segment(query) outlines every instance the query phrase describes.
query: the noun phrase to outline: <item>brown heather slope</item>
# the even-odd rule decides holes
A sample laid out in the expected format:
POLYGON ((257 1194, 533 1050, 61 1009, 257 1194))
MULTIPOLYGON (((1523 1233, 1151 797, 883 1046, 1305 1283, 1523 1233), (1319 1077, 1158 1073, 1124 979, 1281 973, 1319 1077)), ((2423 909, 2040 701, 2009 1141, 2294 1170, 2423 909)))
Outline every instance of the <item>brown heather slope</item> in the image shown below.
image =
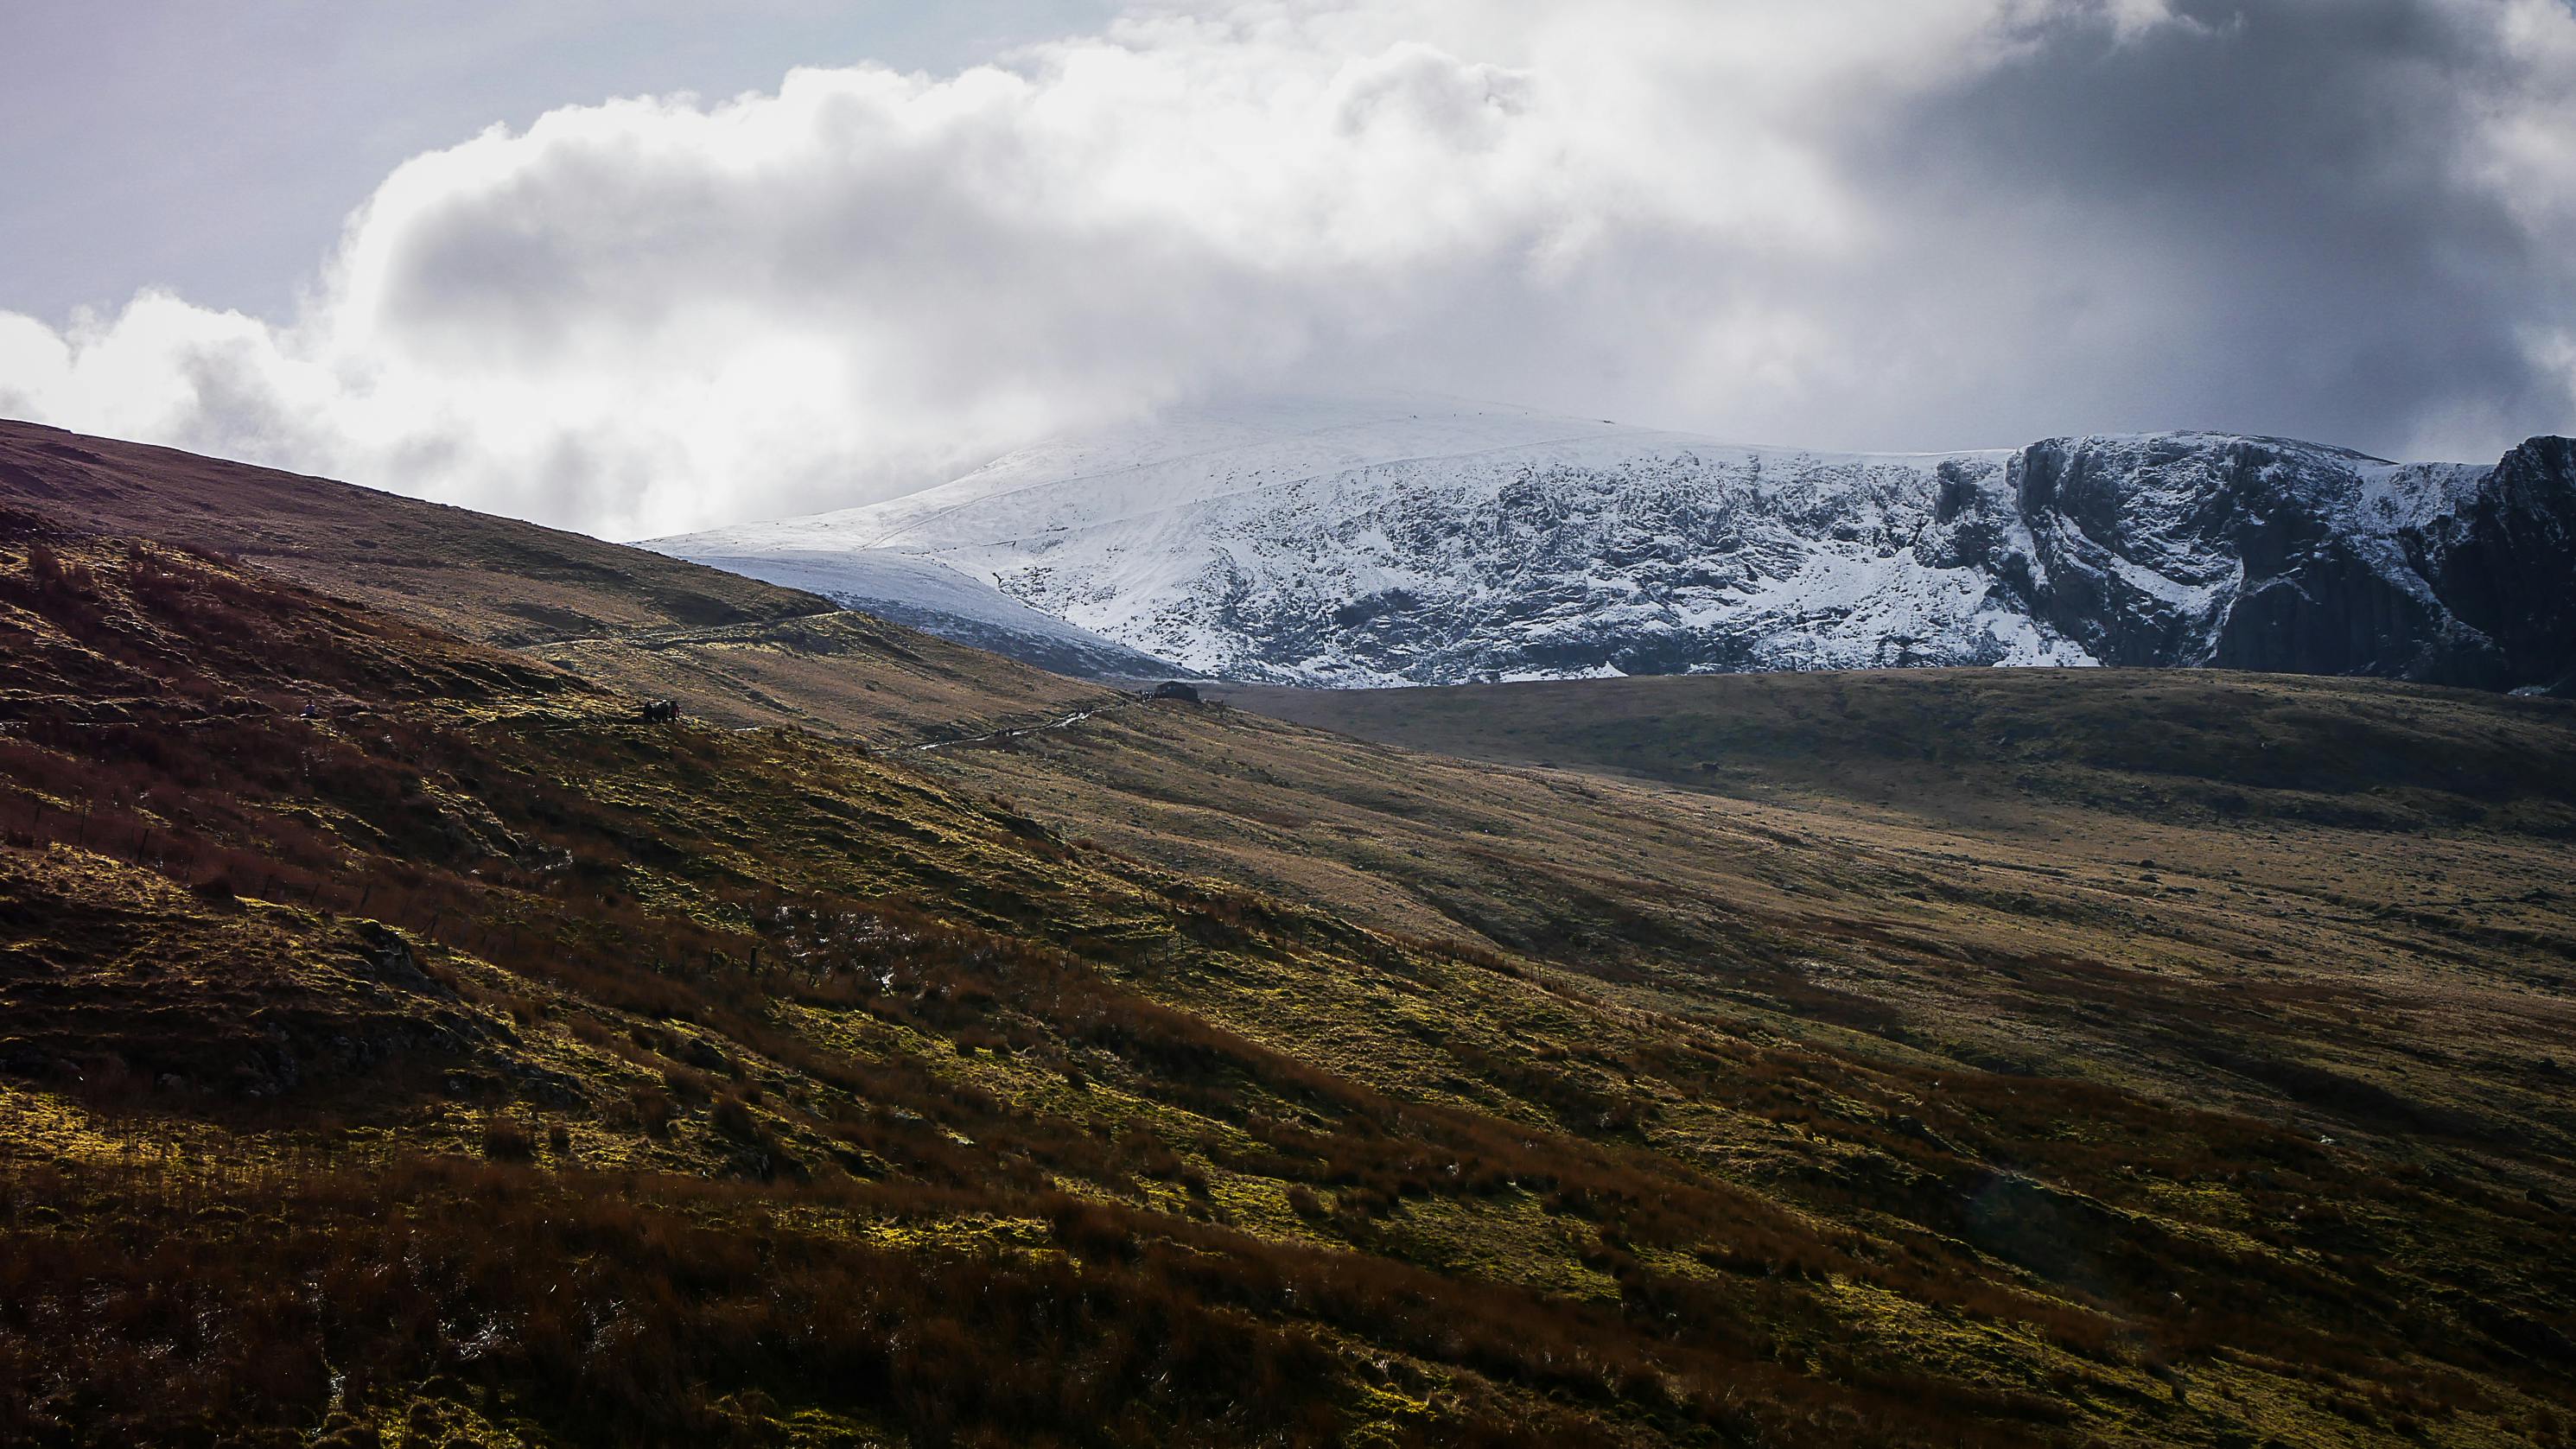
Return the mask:
MULTIPOLYGON (((1695 791, 1571 770, 1479 764, 1306 730, 1235 711, 1156 706, 936 754, 934 771, 1003 796, 1061 831, 1170 868, 1222 876, 1412 934, 1449 936, 1555 966, 1616 1001, 1702 1020, 1754 1016, 1780 1032, 2016 1073, 2071 1077, 2234 1110, 2566 1200, 2576 1153, 2576 860, 2576 707, 2370 684, 2241 675, 2017 675, 1980 729, 2047 729, 2051 715, 2129 721, 2156 772, 2030 762, 2005 772, 1863 758, 1808 730, 1814 757, 1762 775, 1759 756, 1728 758, 1753 779, 1695 791), (2276 751, 2329 755, 2369 720, 2358 754, 2415 781, 2395 788, 2309 770, 2251 779, 2227 746, 2249 720, 2264 721, 2276 751)), ((1890 731, 1985 678, 1925 673, 1859 682, 1903 707, 1860 733, 1890 731)), ((1498 732, 1515 728, 1508 695, 1466 715, 1498 732)), ((2068 754, 2103 753, 2067 729, 2068 754)))
POLYGON ((1838 799, 1982 819, 2002 801, 2046 799, 2161 818, 2276 816, 2403 829, 2418 825, 2483 824, 2576 835, 2576 705, 2381 680, 2213 671, 2082 671, 1940 669, 1757 675, 1713 675, 1354 691, 1235 688, 1230 702, 1265 715, 1419 750, 1512 764, 1553 765, 1719 794, 1838 799))
POLYGON ((846 650, 646 633, 588 681, 331 604, 225 560, 52 533, 17 519, 0 565, 0 1441, 619 1443, 2565 1443, 2576 1282, 2563 1205, 2576 1199, 2566 716, 2505 701, 2232 676, 2048 676, 2043 688, 1907 675, 1740 709, 1569 703, 1503 728, 1628 728, 1625 760, 1543 754, 1663 779, 1468 762, 1186 704, 1029 709, 962 657, 950 686, 995 710, 930 750, 893 629, 846 650), (823 725, 761 731, 638 726, 605 677, 653 666, 823 725), (2064 743, 2002 772, 1943 749, 1960 727, 2064 743), (2272 748, 2365 762, 2376 772, 2264 773, 2272 748))
POLYGON ((1102 691, 982 652, 834 608, 825 599, 576 534, 336 482, 0 419, 0 503, 78 532, 150 538, 221 553, 322 592, 395 613, 468 639, 525 649, 612 689, 679 699, 693 713, 738 726, 788 724, 883 739, 963 732, 1079 708, 1102 691))
POLYGON ((746 624, 811 614, 830 607, 819 598, 578 535, 351 485, 12 421, 0 421, 0 501, 86 532, 163 539, 221 552, 322 591, 430 622, 455 635, 509 645, 654 627, 746 624))
POLYGON ((703 629, 661 630, 532 646, 525 652, 576 674, 635 693, 677 698, 696 716, 736 727, 787 726, 894 747, 1036 725, 1115 700, 1117 690, 1065 677, 850 610, 768 623, 703 629))

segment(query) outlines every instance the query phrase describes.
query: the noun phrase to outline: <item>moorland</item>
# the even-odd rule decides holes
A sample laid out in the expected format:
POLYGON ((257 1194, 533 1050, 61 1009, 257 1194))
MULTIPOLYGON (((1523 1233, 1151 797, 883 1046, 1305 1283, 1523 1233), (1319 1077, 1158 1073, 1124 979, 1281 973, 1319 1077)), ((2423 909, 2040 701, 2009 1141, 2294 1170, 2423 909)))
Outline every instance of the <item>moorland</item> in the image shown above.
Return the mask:
POLYGON ((0 1441, 207 1444, 2564 1444, 2574 1414, 2576 1003, 2576 705, 2364 681, 2210 673, 1922 671, 1143 701, 673 560, 342 485, 12 424, 0 431, 0 1441))

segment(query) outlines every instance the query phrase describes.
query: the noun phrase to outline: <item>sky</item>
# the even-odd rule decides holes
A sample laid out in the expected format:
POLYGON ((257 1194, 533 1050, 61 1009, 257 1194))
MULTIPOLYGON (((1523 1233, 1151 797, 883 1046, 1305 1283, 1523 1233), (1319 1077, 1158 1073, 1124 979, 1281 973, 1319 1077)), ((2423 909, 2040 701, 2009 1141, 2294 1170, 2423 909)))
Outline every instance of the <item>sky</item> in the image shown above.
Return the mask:
POLYGON ((2002 446, 2070 433, 2197 427, 2304 437, 2394 457, 2491 458, 2530 433, 2576 431, 2576 11, 2569 0, 1477 0, 897 3, 554 0, 548 4, 0 0, 10 35, 0 100, 0 413, 363 482, 620 538, 844 507, 943 481, 1017 446, 1221 395, 1405 387, 1757 441, 1873 451, 2002 446))

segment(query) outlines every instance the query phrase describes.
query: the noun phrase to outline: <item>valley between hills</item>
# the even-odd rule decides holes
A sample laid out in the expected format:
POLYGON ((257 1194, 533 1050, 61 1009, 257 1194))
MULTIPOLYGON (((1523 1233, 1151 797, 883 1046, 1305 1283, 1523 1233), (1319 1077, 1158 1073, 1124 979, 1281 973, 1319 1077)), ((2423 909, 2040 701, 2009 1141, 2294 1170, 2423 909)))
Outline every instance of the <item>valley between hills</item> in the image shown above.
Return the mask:
POLYGON ((2576 703, 2373 681, 2216 672, 1931 670, 1610 680, 1148 702, 679 560, 338 484, 12 423, 0 432, 0 1442, 39 1444, 1838 1444, 2565 1445, 2576 1422, 2576 703))

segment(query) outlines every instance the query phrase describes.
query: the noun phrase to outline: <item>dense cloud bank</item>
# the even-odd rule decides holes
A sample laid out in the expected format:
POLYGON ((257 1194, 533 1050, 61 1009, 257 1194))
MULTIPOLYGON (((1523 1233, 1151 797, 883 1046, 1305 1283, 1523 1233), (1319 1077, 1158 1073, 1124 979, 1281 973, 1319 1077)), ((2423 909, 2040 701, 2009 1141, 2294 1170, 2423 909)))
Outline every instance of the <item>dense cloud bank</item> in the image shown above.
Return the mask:
POLYGON ((223 453, 627 537, 855 503, 936 481, 1009 447, 1211 391, 1400 383, 1768 441, 1892 449, 2007 444, 2058 431, 2191 426, 2286 432, 2403 455, 2482 457, 2576 416, 2576 12, 2560 0, 1611 0, 1587 6, 1435 0, 1343 6, 1282 1, 1137 11, 1102 35, 1046 45, 949 78, 860 69, 792 72, 775 92, 713 102, 678 96, 570 108, 403 164, 352 219, 297 317, 258 320, 151 293, 62 330, 0 312, 0 413, 223 453))

